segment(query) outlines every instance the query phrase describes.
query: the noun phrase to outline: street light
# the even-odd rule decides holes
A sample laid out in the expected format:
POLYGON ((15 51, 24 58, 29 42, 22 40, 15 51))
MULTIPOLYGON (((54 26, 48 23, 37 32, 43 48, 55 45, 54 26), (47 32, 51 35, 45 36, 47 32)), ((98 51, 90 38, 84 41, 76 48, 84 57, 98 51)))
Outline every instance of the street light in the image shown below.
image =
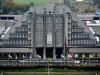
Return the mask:
POLYGON ((48 62, 48 68, 46 70, 48 71, 48 75, 50 75, 50 71, 54 70, 51 68, 51 64, 49 60, 48 62))

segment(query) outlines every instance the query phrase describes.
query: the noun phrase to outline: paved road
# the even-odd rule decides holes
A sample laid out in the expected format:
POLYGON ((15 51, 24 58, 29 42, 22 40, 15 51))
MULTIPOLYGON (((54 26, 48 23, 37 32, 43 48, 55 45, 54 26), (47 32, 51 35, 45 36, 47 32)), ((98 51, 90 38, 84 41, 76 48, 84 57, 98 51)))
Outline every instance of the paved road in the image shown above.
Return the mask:
MULTIPOLYGON (((33 65, 31 64, 35 65, 33 64, 38 65, 48 65, 48 61, 33 61, 19 60, 17 63, 16 60, 10 60, 12 61, 4 60, 0 60, 0 65, 19 65, 17 64, 22 65, 20 64, 25 65, 31 65, 29 64, 33 65)), ((49 62, 53 65, 69 65, 67 64, 71 65, 78 65, 78 66, 83 64, 84 65, 89 65, 89 64, 89 63, 85 62, 76 63, 76 64, 73 62, 75 61, 68 61, 70 62, 66 61, 51 61, 49 62)), ((96 65, 100 65, 99 61, 98 63, 90 63, 90 66, 91 65, 94 65, 92 66, 96 65)))

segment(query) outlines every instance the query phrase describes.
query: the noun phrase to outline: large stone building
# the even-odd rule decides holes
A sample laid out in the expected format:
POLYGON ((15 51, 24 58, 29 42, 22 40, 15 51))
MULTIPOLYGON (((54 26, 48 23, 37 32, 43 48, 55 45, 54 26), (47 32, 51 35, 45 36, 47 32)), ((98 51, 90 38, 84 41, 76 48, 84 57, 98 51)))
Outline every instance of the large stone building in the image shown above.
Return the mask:
MULTIPOLYGON (((34 58, 38 53, 43 59, 45 59, 49 57, 55 58, 55 55, 57 55, 57 58, 60 58, 62 53, 65 57, 67 54, 67 52, 76 53, 93 53, 95 49, 90 47, 96 47, 96 40, 94 36, 88 28, 78 17, 75 13, 70 12, 69 8, 64 6, 52 4, 47 4, 45 5, 40 7, 40 6, 35 7, 30 9, 30 11, 26 12, 25 15, 22 16, 22 18, 15 22, 12 26, 7 28, 2 34, 1 36, 1 40, 0 57, 8 56, 9 52, 14 58, 17 55, 19 57, 23 55, 24 54, 27 58, 31 53, 34 58), (91 51, 89 50, 90 48, 91 50, 91 51), (86 48, 87 47, 89 48, 86 48)), ((98 52, 98 49, 97 50, 98 52)))

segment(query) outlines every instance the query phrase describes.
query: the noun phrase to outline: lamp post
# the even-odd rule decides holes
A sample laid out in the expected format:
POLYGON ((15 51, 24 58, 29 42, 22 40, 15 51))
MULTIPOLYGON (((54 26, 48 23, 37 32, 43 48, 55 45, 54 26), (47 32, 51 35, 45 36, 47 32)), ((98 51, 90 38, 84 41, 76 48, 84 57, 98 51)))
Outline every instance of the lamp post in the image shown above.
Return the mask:
POLYGON ((48 75, 50 75, 50 71, 54 70, 51 68, 50 69, 51 64, 48 60, 48 68, 46 70, 48 71, 48 75))
POLYGON ((37 66, 38 64, 38 57, 37 59, 37 66))
POLYGON ((48 75, 49 75, 49 61, 48 63, 48 75))

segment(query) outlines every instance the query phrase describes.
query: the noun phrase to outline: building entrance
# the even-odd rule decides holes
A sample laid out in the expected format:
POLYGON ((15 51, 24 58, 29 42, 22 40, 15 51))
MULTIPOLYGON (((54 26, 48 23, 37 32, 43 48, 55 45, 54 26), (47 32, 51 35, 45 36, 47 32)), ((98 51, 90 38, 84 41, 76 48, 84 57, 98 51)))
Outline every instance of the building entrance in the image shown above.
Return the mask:
POLYGON ((43 57, 43 48, 36 48, 37 53, 36 51, 36 53, 41 56, 42 59, 43 57))
POLYGON ((56 58, 61 58, 62 50, 64 48, 56 48, 56 58))
POLYGON ((48 57, 53 58, 53 48, 46 48, 46 58, 50 58, 48 57))

